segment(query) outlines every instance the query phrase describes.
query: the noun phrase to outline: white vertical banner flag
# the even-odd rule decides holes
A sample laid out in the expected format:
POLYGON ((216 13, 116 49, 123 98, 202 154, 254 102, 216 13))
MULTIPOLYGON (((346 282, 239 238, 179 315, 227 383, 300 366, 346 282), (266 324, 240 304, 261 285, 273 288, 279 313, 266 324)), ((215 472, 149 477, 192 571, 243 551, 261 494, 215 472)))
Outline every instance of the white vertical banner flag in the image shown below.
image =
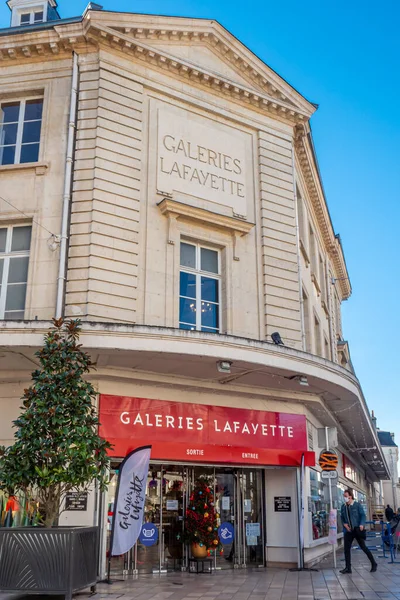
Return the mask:
POLYGON ((151 446, 145 446, 136 449, 128 454, 120 465, 119 474, 114 510, 110 548, 110 556, 119 556, 129 551, 134 545, 139 536, 143 519, 148 471, 151 451, 151 446))
POLYGON ((300 520, 299 525, 299 536, 300 548, 301 564, 301 568, 305 567, 304 566, 304 514, 305 510, 304 503, 304 493, 305 471, 305 457, 303 452, 301 459, 300 476, 300 507, 299 516, 300 520))

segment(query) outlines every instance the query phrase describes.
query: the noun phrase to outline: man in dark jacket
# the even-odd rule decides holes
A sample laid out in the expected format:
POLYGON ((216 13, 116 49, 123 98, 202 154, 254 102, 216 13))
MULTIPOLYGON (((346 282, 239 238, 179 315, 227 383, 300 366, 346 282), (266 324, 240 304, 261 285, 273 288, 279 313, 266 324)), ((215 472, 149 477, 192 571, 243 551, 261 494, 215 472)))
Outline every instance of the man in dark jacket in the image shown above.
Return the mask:
POLYGON ((365 524, 366 520, 365 512, 361 504, 354 500, 353 491, 349 489, 344 492, 344 498, 345 502, 341 508, 341 517, 344 528, 344 545, 346 568, 340 571, 343 574, 351 574, 351 547, 354 540, 355 539, 364 553, 368 556, 371 564, 371 572, 377 571, 377 564, 371 552, 367 547, 365 542, 366 538, 365 524))
POLYGON ((393 519, 394 515, 394 511, 392 507, 388 504, 385 510, 385 515, 387 522, 389 522, 393 519))

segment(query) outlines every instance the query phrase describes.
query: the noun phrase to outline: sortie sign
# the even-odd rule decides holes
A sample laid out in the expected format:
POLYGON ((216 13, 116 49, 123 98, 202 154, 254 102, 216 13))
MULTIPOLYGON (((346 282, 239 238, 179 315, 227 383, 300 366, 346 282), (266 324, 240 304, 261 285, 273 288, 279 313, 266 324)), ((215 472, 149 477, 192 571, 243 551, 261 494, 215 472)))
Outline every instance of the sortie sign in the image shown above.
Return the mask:
POLYGON ((151 458, 156 459, 240 463, 282 465, 299 465, 301 458, 301 453, 305 451, 307 464, 315 465, 315 454, 307 451, 306 416, 292 414, 240 409, 218 406, 106 395, 100 395, 100 435, 114 445, 113 456, 124 456, 134 447, 151 442, 152 446, 151 458))

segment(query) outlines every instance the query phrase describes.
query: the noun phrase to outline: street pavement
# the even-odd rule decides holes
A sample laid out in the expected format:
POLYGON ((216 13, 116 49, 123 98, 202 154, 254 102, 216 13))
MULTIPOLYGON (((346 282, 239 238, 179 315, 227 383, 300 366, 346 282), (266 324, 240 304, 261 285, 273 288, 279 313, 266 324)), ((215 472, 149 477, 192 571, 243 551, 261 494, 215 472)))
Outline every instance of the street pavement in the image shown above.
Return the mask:
MULTIPOLYGON (((317 566, 318 572, 293 572, 283 569, 240 569, 219 571, 209 574, 172 573, 160 576, 140 576, 136 578, 126 577, 124 581, 116 580, 111 585, 99 584, 93 600, 216 600, 357 600, 400 599, 400 564, 389 564, 389 559, 378 558, 378 572, 370 574, 368 559, 359 551, 354 551, 353 556, 353 575, 342 575, 338 572, 344 565, 341 554, 338 558, 338 569, 333 569, 332 559, 325 560, 317 566)), ((27 598, 34 600, 34 595, 29 597, 0 594, 0 600, 13 600, 27 598)), ((85 600, 90 597, 89 593, 84 592, 76 595, 75 600, 85 600)))

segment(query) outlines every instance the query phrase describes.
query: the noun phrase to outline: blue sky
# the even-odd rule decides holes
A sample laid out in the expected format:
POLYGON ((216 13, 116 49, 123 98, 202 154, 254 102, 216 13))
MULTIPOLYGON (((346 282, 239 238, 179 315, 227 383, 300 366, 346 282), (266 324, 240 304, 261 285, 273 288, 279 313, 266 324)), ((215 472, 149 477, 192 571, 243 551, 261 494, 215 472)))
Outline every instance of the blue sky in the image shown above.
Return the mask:
MULTIPOLYGON (((399 39, 400 3, 396 0, 383 0, 378 3, 372 0, 286 0, 282 2, 220 0, 195 2, 191 0, 157 0, 117 1, 103 0, 104 9, 150 13, 212 18, 219 21, 270 66, 310 100, 320 105, 312 120, 313 133, 327 198, 336 232, 341 234, 354 293, 343 306, 345 338, 349 340, 352 359, 370 408, 375 410, 380 428, 394 430, 400 444, 399 375, 400 314, 398 297, 400 292, 399 246, 400 208, 399 188, 400 178, 400 52, 399 39)), ((83 0, 58 0, 62 18, 82 14, 87 2, 83 0)), ((3 0, 0 7, 0 25, 7 26, 9 22, 9 10, 3 0)))

